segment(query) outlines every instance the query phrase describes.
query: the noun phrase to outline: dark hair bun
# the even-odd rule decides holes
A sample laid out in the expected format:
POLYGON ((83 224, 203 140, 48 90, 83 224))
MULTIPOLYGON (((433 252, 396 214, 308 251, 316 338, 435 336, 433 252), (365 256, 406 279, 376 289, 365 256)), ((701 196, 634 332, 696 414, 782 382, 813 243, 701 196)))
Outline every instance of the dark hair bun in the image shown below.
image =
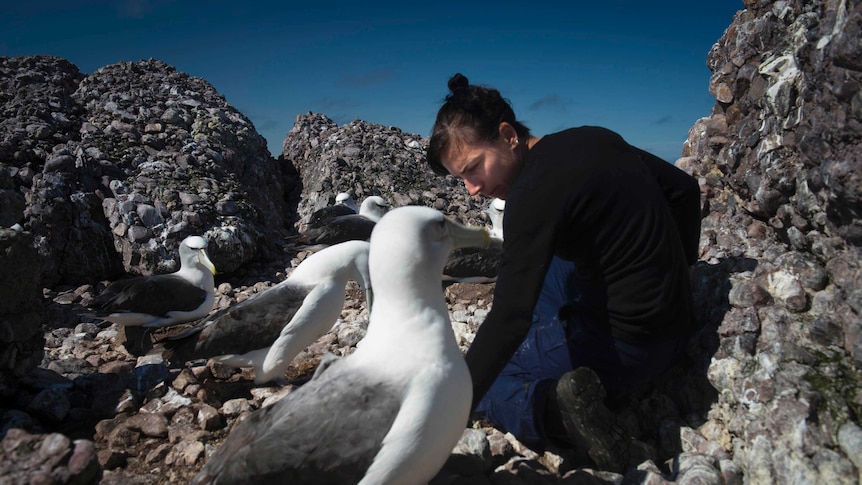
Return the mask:
POLYGON ((466 90, 469 84, 467 76, 466 78, 462 73, 457 73, 453 76, 452 76, 448 82, 448 88, 453 94, 459 91, 466 90))

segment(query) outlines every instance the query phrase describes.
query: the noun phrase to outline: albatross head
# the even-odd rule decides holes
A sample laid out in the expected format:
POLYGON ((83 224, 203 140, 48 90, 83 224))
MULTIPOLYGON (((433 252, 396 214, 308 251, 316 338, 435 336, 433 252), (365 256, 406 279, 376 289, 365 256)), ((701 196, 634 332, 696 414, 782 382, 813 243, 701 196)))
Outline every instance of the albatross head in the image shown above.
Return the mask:
POLYGON ((488 247, 490 239, 487 229, 477 227, 469 227, 446 217, 440 212, 432 208, 419 206, 404 206, 389 211, 377 224, 372 233, 369 260, 372 283, 376 289, 379 283, 378 279, 387 279, 387 275, 399 274, 411 279, 410 275, 421 278, 423 274, 433 274, 439 278, 448 255, 453 248, 466 247, 488 247))
POLYGON ((351 194, 342 192, 336 195, 335 201, 335 205, 344 205, 350 208, 355 212, 358 212, 356 202, 353 198, 351 194))
POLYGON ((382 216, 389 210, 389 205, 381 196, 371 196, 363 200, 359 210, 359 214, 378 222, 382 216))
POLYGON ((208 257, 206 250, 208 243, 205 238, 198 236, 190 236, 182 241, 179 248, 181 268, 191 268, 200 265, 211 271, 214 276, 216 273, 216 269, 214 265, 208 257))

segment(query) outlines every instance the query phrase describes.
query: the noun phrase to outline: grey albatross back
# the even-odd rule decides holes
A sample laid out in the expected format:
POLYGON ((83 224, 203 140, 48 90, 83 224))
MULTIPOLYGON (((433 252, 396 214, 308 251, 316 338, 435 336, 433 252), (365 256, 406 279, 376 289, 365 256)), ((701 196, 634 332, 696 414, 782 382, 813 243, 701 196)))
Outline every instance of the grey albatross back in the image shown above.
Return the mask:
POLYGON ((488 244, 485 229, 467 228, 426 207, 408 206, 392 210, 381 219, 372 235, 369 262, 375 298, 367 335, 353 353, 332 363, 314 378, 275 404, 259 410, 238 424, 191 483, 196 484, 258 483, 340 484, 427 483, 442 467, 462 433, 470 412, 472 386, 468 369, 456 343, 438 275, 452 246, 488 244))

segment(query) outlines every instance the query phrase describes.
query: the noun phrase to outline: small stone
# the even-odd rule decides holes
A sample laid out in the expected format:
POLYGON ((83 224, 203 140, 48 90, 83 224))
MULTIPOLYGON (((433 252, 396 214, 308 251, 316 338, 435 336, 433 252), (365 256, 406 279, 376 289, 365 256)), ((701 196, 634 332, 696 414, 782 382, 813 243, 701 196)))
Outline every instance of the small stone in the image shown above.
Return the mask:
POLYGON ((253 410, 247 399, 241 398, 237 398, 226 401, 218 411, 227 418, 235 417, 244 412, 253 410))
POLYGON ((202 403, 197 406, 197 421, 201 429, 210 431, 221 427, 222 419, 217 409, 204 403, 202 403))
POLYGON ((130 417, 126 424, 129 428, 138 430, 144 435, 150 437, 166 437, 168 433, 167 431, 168 421, 165 415, 153 413, 141 413, 130 417))
POLYGON ((128 453, 121 450, 107 449, 103 449, 97 452, 98 461, 101 467, 107 470, 111 470, 125 466, 128 457, 128 453))
POLYGON ((190 385, 199 383, 198 379, 194 376, 190 370, 184 367, 180 372, 172 381, 172 387, 178 391, 183 392, 186 387, 190 385))
POLYGON ((212 376, 218 379, 229 379, 233 373, 235 368, 213 360, 210 360, 208 363, 212 376))
POLYGON ((204 446, 201 442, 197 441, 190 442, 188 441, 183 441, 174 446, 165 459, 165 463, 168 465, 173 465, 192 466, 203 456, 204 446))
POLYGON ((89 483, 95 476, 98 472, 99 463, 95 445, 91 440, 78 439, 80 440, 75 440, 72 455, 69 460, 67 465, 70 473, 77 478, 77 481, 84 483, 89 483))

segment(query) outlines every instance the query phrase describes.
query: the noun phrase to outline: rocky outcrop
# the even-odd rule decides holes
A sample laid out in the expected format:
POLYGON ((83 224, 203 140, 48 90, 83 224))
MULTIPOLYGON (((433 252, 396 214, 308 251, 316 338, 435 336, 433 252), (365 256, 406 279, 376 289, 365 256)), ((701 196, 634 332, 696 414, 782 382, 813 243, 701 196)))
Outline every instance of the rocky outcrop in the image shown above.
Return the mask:
POLYGON ((122 253, 124 268, 140 273, 172 269, 174 261, 165 254, 155 254, 146 248, 157 246, 172 248, 188 234, 199 234, 210 239, 209 256, 221 271, 232 272, 244 263, 273 251, 276 247, 269 241, 283 236, 288 209, 284 202, 284 182, 279 164, 268 153, 265 142, 248 119, 233 107, 204 80, 188 76, 159 61, 151 60, 135 63, 122 63, 102 68, 81 82, 74 96, 86 110, 87 118, 81 127, 81 146, 76 148, 80 163, 95 170, 105 195, 100 203, 114 237, 114 245, 122 253))
POLYGON ((0 217, 4 226, 20 223, 34 234, 39 249, 53 270, 45 274, 45 285, 71 284, 116 277, 123 271, 142 275, 177 270, 176 248, 185 235, 198 234, 210 239, 210 257, 221 271, 229 272, 252 260, 278 254, 278 242, 290 229, 285 222, 291 215, 284 197, 293 181, 267 151, 264 139, 256 132, 252 123, 232 106, 204 80, 189 76, 158 60, 111 64, 86 77, 65 60, 44 56, 0 59, 3 121, 0 125, 0 197, 3 201, 0 217))
POLYGON ((679 164, 699 177, 705 196, 701 260, 728 277, 726 311, 716 324, 720 342, 709 365, 708 377, 720 394, 699 431, 705 437, 723 445, 751 483, 848 483, 857 481, 862 471, 862 429, 858 426, 862 405, 862 263, 862 74, 860 31, 862 24, 862 3, 850 1, 750 1, 711 50, 707 63, 713 73, 709 88, 717 101, 711 115, 698 121, 692 128, 679 164))
POLYGON ((450 176, 440 177, 428 170, 425 161, 425 151, 428 140, 419 136, 406 133, 395 127, 388 127, 357 120, 340 127, 324 115, 310 113, 297 116, 296 122, 284 140, 283 158, 294 166, 302 181, 293 199, 297 204, 297 227, 301 228, 315 210, 334 203, 334 197, 340 192, 350 193, 358 203, 372 195, 382 196, 392 207, 408 205, 421 205, 433 207, 465 223, 474 224, 490 224, 484 212, 487 202, 469 195, 461 182, 450 176))
POLYGON ((0 141, 0 227, 6 227, 25 222, 24 211, 27 205, 26 194, 30 189, 36 174, 42 172, 46 159, 55 145, 65 143, 75 136, 81 124, 81 108, 72 96, 84 76, 75 66, 64 59, 45 56, 0 59, 0 141))

